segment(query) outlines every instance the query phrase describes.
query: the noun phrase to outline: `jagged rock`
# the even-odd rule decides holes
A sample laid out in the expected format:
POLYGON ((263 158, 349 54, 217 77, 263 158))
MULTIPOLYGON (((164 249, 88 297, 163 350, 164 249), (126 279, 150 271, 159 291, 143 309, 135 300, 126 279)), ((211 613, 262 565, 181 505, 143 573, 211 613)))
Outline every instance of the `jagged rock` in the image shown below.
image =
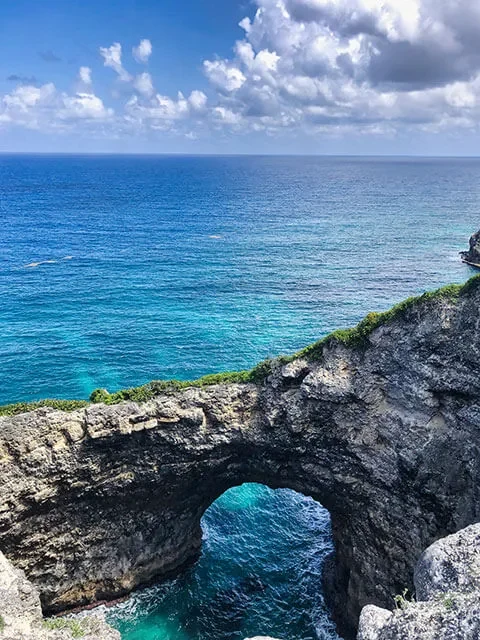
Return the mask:
POLYGON ((480 229, 470 237, 469 242, 469 250, 461 252, 460 254, 463 260, 472 263, 476 265, 480 265, 480 229))
POLYGON ((480 523, 438 541, 429 547, 421 557, 416 567, 414 579, 416 592, 416 603, 401 599, 401 607, 392 612, 373 606, 366 606, 361 613, 358 640, 478 640, 480 636, 480 523))
POLYGON ((0 552, 0 640, 71 640, 76 637, 81 637, 85 640, 120 640, 120 634, 106 624, 103 618, 93 614, 83 617, 79 620, 60 618, 48 621, 43 619, 39 593, 38 589, 27 580, 23 572, 13 567, 7 560, 4 555, 0 552))
POLYGON ((200 520, 207 507, 228 488, 246 482, 262 482, 274 488, 287 487, 313 497, 330 510, 336 552, 333 579, 325 594, 333 605, 343 633, 354 632, 361 609, 367 603, 390 607, 392 595, 411 585, 413 568, 421 552, 434 540, 480 520, 480 281, 472 282, 458 295, 440 294, 406 306, 349 346, 335 339, 326 342, 313 359, 304 357, 283 366, 278 362, 266 380, 257 384, 225 384, 165 393, 144 404, 129 402, 114 406, 94 405, 69 413, 46 408, 13 417, 0 418, 0 547, 40 589, 44 609, 50 612, 126 594, 140 584, 176 571, 197 557, 201 542, 200 520))

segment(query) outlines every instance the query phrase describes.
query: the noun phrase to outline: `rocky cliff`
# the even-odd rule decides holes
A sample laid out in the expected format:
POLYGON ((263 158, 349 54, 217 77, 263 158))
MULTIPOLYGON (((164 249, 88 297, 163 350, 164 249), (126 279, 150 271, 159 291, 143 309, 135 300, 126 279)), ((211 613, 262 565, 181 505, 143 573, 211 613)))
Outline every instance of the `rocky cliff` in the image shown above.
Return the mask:
POLYGON ((470 264, 480 266, 480 231, 478 231, 472 235, 469 240, 469 251, 463 251, 460 253, 462 260, 470 264))
POLYGON ((0 640, 70 640, 81 637, 85 640, 120 640, 120 634, 107 625, 103 619, 97 615, 90 615, 75 619, 59 618, 47 620, 43 618, 38 589, 27 580, 23 572, 13 567, 0 552, 0 640))
POLYGON ((416 567, 414 576, 415 590, 415 602, 401 596, 397 598, 397 609, 392 612, 373 606, 366 606, 361 613, 358 640, 478 640, 480 636, 480 525, 476 524, 436 542, 422 555, 416 567))
POLYGON ((209 505, 229 487, 250 481, 297 490, 320 501, 331 513, 336 554, 328 592, 343 633, 354 632, 362 606, 370 603, 389 607, 393 596, 411 585, 412 570, 419 555, 433 540, 480 520, 480 282, 474 279, 463 288, 453 287, 406 303, 384 316, 370 316, 352 332, 339 332, 295 358, 272 363, 259 382, 222 384, 168 391, 144 403, 98 404, 68 413, 46 408, 22 415, 0 418, 0 548, 39 587, 46 612, 123 595, 138 585, 175 571, 196 557, 201 543, 200 518, 209 505))

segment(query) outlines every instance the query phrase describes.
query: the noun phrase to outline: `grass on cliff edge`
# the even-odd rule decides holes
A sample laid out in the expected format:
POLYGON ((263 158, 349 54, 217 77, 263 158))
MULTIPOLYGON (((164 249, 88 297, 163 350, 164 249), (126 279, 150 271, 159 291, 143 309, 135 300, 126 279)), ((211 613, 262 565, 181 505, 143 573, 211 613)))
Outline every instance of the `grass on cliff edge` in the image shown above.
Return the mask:
POLYGON ((59 618, 48 618, 43 620, 42 623, 44 628, 50 630, 68 630, 71 634, 72 638, 79 638, 84 637, 88 629, 83 620, 58 617, 59 618))
POLYGON ((450 285, 415 297, 411 297, 396 305, 386 312, 368 314, 359 324, 352 328, 336 330, 318 341, 289 356, 280 356, 273 360, 266 360, 250 370, 211 374, 194 381, 167 380, 153 381, 145 385, 110 393, 103 389, 94 390, 88 401, 46 399, 37 402, 12 404, 0 406, 0 416, 10 416, 34 410, 41 407, 49 407, 65 411, 73 411, 94 403, 117 404, 123 401, 145 402, 162 393, 176 391, 191 387, 204 387, 217 384, 238 383, 260 383, 271 373, 274 362, 285 364, 301 357, 314 361, 321 359, 325 347, 335 342, 340 343, 348 347, 357 348, 364 346, 370 334, 377 328, 394 320, 419 304, 438 299, 455 299, 472 291, 480 286, 480 274, 469 279, 464 285, 450 285))

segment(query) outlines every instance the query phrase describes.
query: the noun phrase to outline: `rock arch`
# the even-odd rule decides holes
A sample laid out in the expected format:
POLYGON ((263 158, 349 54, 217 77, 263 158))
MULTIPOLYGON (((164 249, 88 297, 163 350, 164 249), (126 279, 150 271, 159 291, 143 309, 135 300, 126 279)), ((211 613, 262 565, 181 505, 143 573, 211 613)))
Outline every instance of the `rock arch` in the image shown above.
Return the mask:
POLYGON ((0 420, 0 549, 39 585, 45 610, 52 611, 119 596, 152 579, 175 571, 196 557, 201 541, 200 518, 208 506, 228 488, 246 482, 260 482, 274 488, 287 487, 314 497, 331 512, 336 555, 328 592, 343 633, 353 632, 363 604, 390 605, 392 595, 409 586, 413 567, 422 550, 435 539, 480 520, 480 287, 477 281, 453 295, 450 291, 405 305, 349 347, 338 336, 324 344, 314 361, 300 356, 287 364, 276 363, 263 383, 225 384, 166 393, 142 404, 94 405, 69 413, 47 408, 0 420))

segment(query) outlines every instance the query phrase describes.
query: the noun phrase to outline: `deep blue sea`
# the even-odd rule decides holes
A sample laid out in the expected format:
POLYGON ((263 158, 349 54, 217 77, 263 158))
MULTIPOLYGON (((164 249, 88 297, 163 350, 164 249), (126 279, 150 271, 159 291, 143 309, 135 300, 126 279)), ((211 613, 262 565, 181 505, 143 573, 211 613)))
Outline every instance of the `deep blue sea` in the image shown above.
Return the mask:
MULTIPOLYGON (((238 157, 54 156, 3 155, 0 161, 0 404, 48 397, 87 398, 94 388, 104 387, 111 391, 160 378, 192 379, 211 372, 246 368, 271 355, 292 352, 334 329, 352 325, 370 311, 385 309, 402 298, 451 282, 464 282, 473 272, 458 260, 458 252, 467 246, 469 235, 480 226, 480 159, 238 157)), ((259 485, 246 485, 226 493, 205 513, 203 554, 198 564, 177 579, 140 592, 108 613, 110 619, 121 629, 124 640, 239 640, 259 633, 291 640, 335 639, 322 599, 321 566, 331 546, 328 514, 313 500, 286 490, 274 491, 259 485)))

